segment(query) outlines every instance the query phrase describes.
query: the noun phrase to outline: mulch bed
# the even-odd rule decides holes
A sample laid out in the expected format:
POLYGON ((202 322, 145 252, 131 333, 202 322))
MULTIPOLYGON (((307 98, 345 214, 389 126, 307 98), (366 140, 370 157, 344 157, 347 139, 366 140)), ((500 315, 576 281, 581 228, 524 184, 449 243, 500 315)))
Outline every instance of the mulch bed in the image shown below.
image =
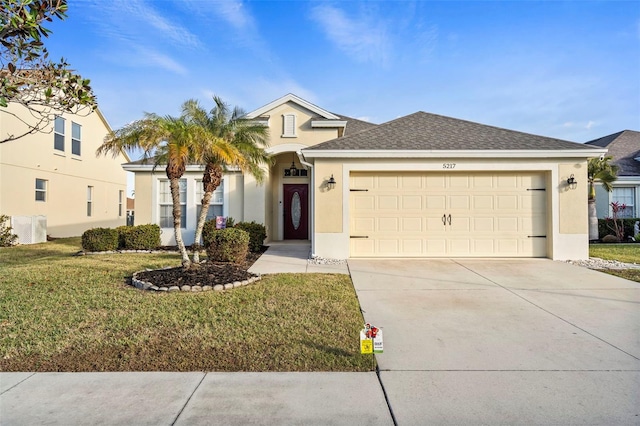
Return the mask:
POLYGON ((182 286, 186 285, 191 286, 213 286, 219 284, 223 285, 229 283, 247 280, 255 275, 247 271, 266 249, 261 252, 255 253, 249 253, 244 263, 240 264, 217 262, 204 262, 197 266, 186 270, 181 267, 139 272, 136 276, 139 280, 151 283, 159 287, 182 286))

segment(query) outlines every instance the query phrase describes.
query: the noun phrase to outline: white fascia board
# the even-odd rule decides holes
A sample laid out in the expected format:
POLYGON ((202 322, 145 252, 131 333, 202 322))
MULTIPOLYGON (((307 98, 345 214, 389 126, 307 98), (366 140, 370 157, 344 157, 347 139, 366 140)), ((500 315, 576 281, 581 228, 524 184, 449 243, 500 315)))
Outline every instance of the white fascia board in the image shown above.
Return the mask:
POLYGON ((640 176, 617 176, 617 178, 612 184, 613 186, 620 185, 640 185, 640 176))
POLYGON ((258 117, 275 108, 290 101, 295 103, 327 119, 339 120, 339 117, 295 95, 290 93, 266 105, 248 113, 245 117, 250 119, 258 117))
POLYGON ((345 127, 347 123, 347 121, 346 120, 312 120, 311 123, 311 127, 314 128, 326 128, 345 127))
POLYGON ((607 151, 600 149, 578 150, 464 150, 360 150, 356 151, 346 150, 312 150, 306 149, 302 151, 306 158, 587 158, 598 157, 607 151))

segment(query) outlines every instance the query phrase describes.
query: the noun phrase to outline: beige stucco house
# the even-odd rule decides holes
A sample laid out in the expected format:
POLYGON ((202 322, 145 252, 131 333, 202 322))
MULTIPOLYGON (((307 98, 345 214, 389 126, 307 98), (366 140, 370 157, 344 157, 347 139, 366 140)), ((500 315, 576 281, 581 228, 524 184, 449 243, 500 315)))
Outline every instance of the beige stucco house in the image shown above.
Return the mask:
MULTIPOLYGON (((546 257, 556 259, 580 259, 588 257, 587 184, 587 159, 605 153, 602 148, 538 136, 420 112, 379 125, 375 125, 333 113, 293 95, 289 94, 249 113, 248 117, 261 122, 270 128, 270 151, 274 160, 265 183, 258 185, 251 177, 232 172, 226 175, 212 202, 212 215, 231 216, 237 221, 254 221, 265 224, 269 241, 297 239, 311 240, 313 255, 329 258, 369 257, 546 257)), ((164 170, 135 162, 123 166, 136 174, 136 223, 161 223, 164 244, 173 244, 170 197, 164 170)), ((188 244, 193 243, 193 230, 199 208, 201 167, 191 166, 182 180, 185 239, 188 244)))
MULTIPOLYGON (((24 225, 29 218, 39 218, 38 224, 46 223, 46 235, 53 237, 79 236, 87 229, 95 227, 114 227, 126 224, 126 173, 120 165, 130 159, 123 153, 114 159, 110 156, 96 158, 96 152, 110 128, 100 110, 91 113, 75 115, 65 113, 58 115, 45 131, 27 135, 15 140, 0 144, 0 213, 10 216, 22 243, 26 242, 31 236, 26 235, 29 231, 24 225)), ((32 119, 27 109, 17 104, 11 104, 6 108, 0 108, 0 139, 23 133, 25 125, 32 119)))

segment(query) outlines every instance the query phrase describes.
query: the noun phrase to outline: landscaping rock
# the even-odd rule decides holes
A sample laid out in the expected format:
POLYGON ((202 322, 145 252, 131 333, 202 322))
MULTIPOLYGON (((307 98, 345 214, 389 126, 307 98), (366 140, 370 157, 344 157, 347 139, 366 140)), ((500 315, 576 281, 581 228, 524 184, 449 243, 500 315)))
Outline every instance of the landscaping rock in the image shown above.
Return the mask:
POLYGON ((215 285, 214 287, 213 285, 213 290, 216 291, 220 291, 224 290, 224 286, 222 285, 215 285))

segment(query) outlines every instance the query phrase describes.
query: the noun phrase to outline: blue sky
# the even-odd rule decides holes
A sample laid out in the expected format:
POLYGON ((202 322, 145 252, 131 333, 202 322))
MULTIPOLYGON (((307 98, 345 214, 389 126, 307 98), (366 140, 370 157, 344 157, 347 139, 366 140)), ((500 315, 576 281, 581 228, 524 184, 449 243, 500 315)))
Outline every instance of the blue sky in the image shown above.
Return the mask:
POLYGON ((640 130, 640 1, 438 1, 350 1, 346 2, 162 0, 69 0, 68 19, 48 25, 54 33, 45 42, 53 58, 65 57, 75 69, 92 82, 100 108, 114 129, 142 117, 143 112, 178 115, 181 102, 194 97, 210 108, 213 93, 230 104, 251 111, 290 92, 333 112, 381 123, 419 110, 580 143, 626 129, 640 130))

